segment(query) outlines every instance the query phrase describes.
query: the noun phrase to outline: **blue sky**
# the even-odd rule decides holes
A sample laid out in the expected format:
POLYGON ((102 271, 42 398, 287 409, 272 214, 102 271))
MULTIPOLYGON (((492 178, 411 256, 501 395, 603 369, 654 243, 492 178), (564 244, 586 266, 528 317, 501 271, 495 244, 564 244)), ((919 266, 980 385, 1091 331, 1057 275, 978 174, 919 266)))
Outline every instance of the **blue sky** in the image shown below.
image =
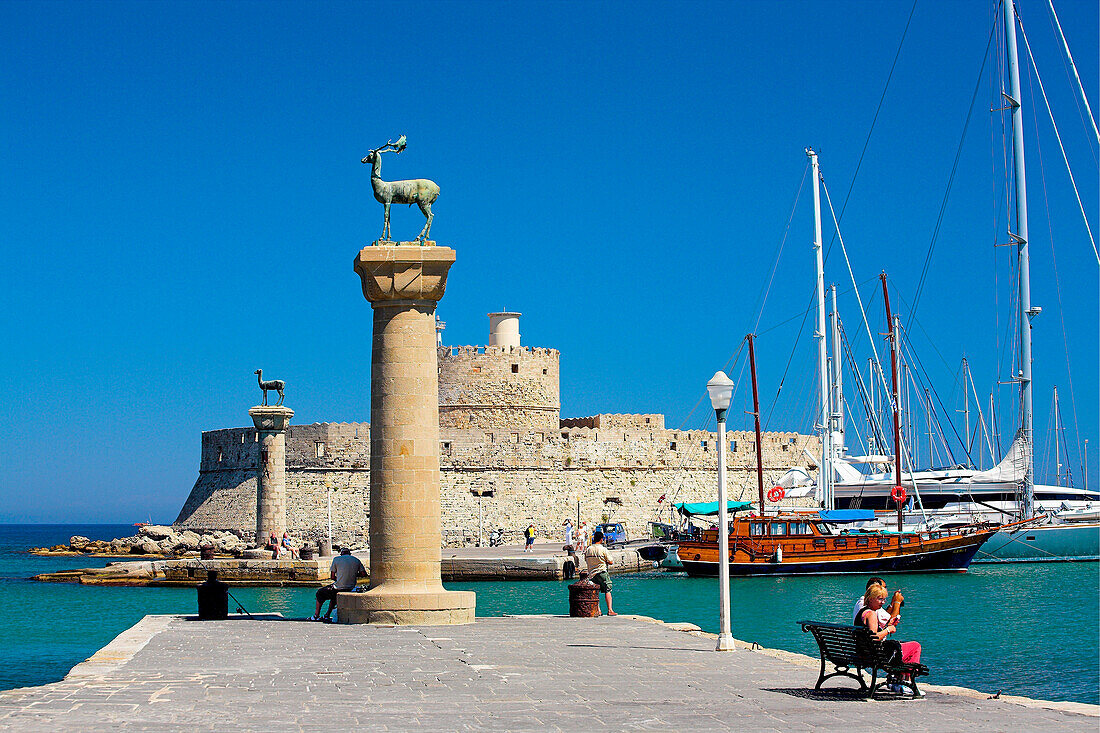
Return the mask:
MULTIPOLYGON (((440 312, 450 344, 485 344, 489 310, 519 310, 524 343, 561 349, 562 415, 663 411, 670 426, 703 427, 711 411, 695 407, 709 376, 728 361, 756 321, 756 310, 785 232, 786 240, 757 330, 761 393, 769 406, 790 358, 784 390, 769 411, 771 429, 810 430, 813 346, 799 319, 812 294, 812 198, 806 185, 786 229, 806 163, 803 147, 816 147, 837 209, 845 199, 910 11, 909 2, 595 3, 50 3, 0 4, 0 232, 5 264, 0 275, 0 522, 172 520, 196 477, 201 430, 243 425, 258 396, 253 370, 286 380, 296 423, 369 420, 370 311, 351 267, 354 252, 377 237, 383 222, 361 156, 404 133, 409 149, 384 159, 383 178, 432 177, 441 187, 432 235, 459 253, 440 312)), ((919 1, 841 226, 875 334, 883 329, 876 274, 889 273, 896 311, 908 319, 996 11, 991 3, 919 1)), ((908 329, 946 410, 962 409, 956 371, 967 355, 980 394, 1011 376, 1004 356, 1012 288, 1004 215, 1003 150, 995 42, 979 91, 919 308, 908 329)), ((1070 377, 1080 436, 1098 462, 1098 270, 1044 110, 1027 109, 1034 301, 1045 309, 1035 326, 1036 446, 1042 459, 1053 384, 1059 384, 1068 423, 1070 377)), ((1097 148, 1082 123, 1043 1, 1023 0, 1021 11, 1093 229, 1097 229, 1097 148)), ((1057 6, 1094 112, 1097 108, 1097 3, 1061 1, 1057 6)), ((827 264, 858 359, 869 353, 838 246, 827 264)), ((410 239, 423 225, 418 210, 394 210, 393 234, 410 239)), ((996 389, 1003 432, 1011 433, 1016 419, 1011 385, 996 389)), ((747 378, 738 391, 732 426, 747 427, 747 378)))

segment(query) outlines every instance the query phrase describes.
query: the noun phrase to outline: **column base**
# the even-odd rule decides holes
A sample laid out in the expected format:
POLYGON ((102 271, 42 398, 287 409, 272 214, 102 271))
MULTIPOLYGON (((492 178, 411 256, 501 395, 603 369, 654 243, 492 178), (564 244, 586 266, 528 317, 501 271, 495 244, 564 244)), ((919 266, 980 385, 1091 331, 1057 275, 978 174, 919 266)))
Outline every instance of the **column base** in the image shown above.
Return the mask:
POLYGON ((474 622, 476 594, 469 591, 450 591, 415 593, 379 593, 367 591, 362 593, 350 592, 337 594, 338 622, 344 624, 423 625, 460 625, 474 622))

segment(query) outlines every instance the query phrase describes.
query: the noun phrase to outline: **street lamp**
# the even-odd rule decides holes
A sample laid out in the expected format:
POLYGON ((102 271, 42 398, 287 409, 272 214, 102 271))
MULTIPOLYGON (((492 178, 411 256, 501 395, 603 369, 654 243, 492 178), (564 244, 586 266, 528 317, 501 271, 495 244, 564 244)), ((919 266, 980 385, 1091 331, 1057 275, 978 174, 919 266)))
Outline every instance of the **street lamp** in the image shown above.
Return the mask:
POLYGON ((720 630, 716 651, 733 651, 734 646, 730 622, 729 559, 729 547, 726 487, 726 413, 730 404, 734 384, 724 372, 718 370, 707 384, 710 399, 716 414, 718 434, 718 493, 719 515, 719 551, 718 555, 720 604, 719 612, 720 630))

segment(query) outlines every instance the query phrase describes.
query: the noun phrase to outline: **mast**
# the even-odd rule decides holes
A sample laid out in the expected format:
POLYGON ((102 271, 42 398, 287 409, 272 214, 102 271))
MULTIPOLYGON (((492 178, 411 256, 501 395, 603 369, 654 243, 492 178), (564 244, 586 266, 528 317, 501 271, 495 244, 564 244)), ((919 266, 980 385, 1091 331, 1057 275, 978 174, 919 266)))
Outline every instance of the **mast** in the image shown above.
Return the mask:
POLYGON ((760 416, 754 348, 754 334, 747 334, 750 368, 752 380, 753 404, 753 411, 755 430, 755 439, 757 466, 758 496, 761 516, 764 516, 765 499, 762 460, 762 449, 760 416))
POLYGON ((877 446, 876 439, 875 422, 878 417, 877 399, 876 398, 878 387, 876 379, 874 358, 868 358, 868 365, 869 368, 868 377, 870 408, 870 414, 868 417, 868 432, 869 438, 868 442, 869 454, 874 455, 877 450, 882 450, 877 446))
POLYGON ((838 460, 842 458, 845 452, 842 362, 841 338, 836 285, 832 284, 830 288, 832 309, 831 316, 832 342, 832 401, 831 424, 831 445, 833 457, 838 460))
MULTIPOLYGON (((882 284, 887 320, 888 325, 893 324, 889 336, 891 355, 892 379, 892 393, 891 397, 893 410, 895 468, 895 488, 902 488, 900 431, 898 375, 897 354, 897 338, 896 321, 891 311, 885 271, 880 276, 882 284)), ((903 527, 903 502, 896 501, 898 513, 897 522, 898 531, 901 532, 903 527)))
POLYGON ((1055 486, 1061 486, 1061 457, 1060 453, 1061 439, 1059 404, 1057 386, 1053 386, 1054 428, 1055 433, 1056 471, 1056 477, 1055 486))
POLYGON ((818 155, 811 149, 807 148, 806 153, 810 157, 814 182, 814 214, 815 236, 814 244, 816 273, 816 292, 817 314, 814 337, 818 343, 818 362, 820 393, 820 403, 819 420, 822 444, 822 457, 818 480, 824 507, 828 509, 833 509, 832 484, 832 457, 830 427, 828 360, 826 337, 823 256, 820 197, 820 173, 818 155))
POLYGON ((1005 96, 1011 112, 1015 174, 1016 233, 1008 232, 1018 249, 1019 313, 1019 372, 1020 394, 1020 431, 1024 440, 1028 459, 1025 468, 1021 507, 1023 519, 1034 517, 1032 366, 1031 320, 1040 310, 1031 308, 1030 295, 1029 239, 1023 126, 1014 4, 1012 0, 1003 0, 1003 21, 1008 59, 1009 91, 1005 96))
POLYGON ((970 436, 969 395, 968 387, 969 367, 967 358, 963 356, 964 380, 964 412, 965 434, 966 445, 965 449, 969 459, 971 444, 970 436))

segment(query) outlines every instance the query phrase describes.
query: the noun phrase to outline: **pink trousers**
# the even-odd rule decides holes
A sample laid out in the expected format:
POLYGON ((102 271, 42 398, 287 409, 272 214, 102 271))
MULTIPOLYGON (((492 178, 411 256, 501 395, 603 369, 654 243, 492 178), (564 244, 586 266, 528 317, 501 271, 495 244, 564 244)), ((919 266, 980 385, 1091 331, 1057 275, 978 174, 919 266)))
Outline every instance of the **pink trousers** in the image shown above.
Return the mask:
MULTIPOLYGON (((900 642, 900 646, 902 651, 902 661, 905 663, 919 663, 921 655, 921 646, 919 642, 911 641, 906 642, 900 642)), ((903 679, 909 680, 909 675, 903 675, 903 679)))

